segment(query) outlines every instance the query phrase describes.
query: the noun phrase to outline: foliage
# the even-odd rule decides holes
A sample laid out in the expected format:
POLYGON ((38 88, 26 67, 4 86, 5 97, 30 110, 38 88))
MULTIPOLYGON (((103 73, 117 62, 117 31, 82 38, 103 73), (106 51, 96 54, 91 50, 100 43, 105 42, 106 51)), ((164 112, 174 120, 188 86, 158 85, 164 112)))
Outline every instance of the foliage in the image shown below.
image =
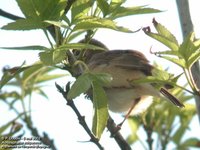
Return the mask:
MULTIPOLYGON (((160 57, 169 60, 183 69, 183 73, 181 73, 176 78, 170 75, 163 71, 158 70, 154 73, 152 77, 150 76, 144 79, 138 80, 133 83, 141 83, 146 82, 162 84, 167 84, 175 86, 177 88, 171 91, 177 96, 177 98, 182 100, 186 102, 191 99, 195 95, 200 96, 199 89, 198 89, 191 73, 191 68, 194 63, 200 58, 200 46, 199 44, 200 40, 194 40, 194 32, 190 33, 180 45, 178 43, 174 35, 166 28, 162 24, 158 23, 154 18, 153 20, 153 24, 157 32, 158 33, 152 33, 149 27, 144 28, 143 31, 150 37, 155 39, 163 44, 169 48, 169 50, 153 53, 160 57), (181 75, 185 76, 192 91, 185 88, 185 86, 181 86, 177 85, 177 81, 181 75), (183 90, 184 90, 193 95, 188 96, 183 90)), ((187 139, 183 139, 183 136, 186 132, 188 128, 189 124, 196 113, 195 105, 185 103, 185 108, 180 111, 161 100, 160 104, 155 104, 150 107, 148 112, 144 113, 141 120, 139 121, 134 118, 129 121, 137 127, 132 128, 134 134, 129 136, 129 142, 135 142, 139 138, 136 133, 139 125, 143 124, 145 130, 146 130, 149 149, 152 149, 152 145, 151 142, 155 140, 152 138, 152 134, 156 132, 158 136, 157 145, 158 146, 162 147, 162 149, 167 149, 167 147, 170 143, 174 143, 175 149, 184 149, 188 147, 199 147, 199 139, 192 137, 187 139), (178 119, 180 121, 175 121, 178 119)))
MULTIPOLYGON (((107 98, 102 86, 108 83, 111 79, 110 75, 104 74, 92 74, 80 57, 78 58, 73 54, 72 49, 78 49, 83 51, 86 49, 103 49, 93 45, 85 43, 73 43, 74 39, 84 34, 87 41, 92 38, 98 29, 103 28, 128 33, 133 33, 137 31, 132 31, 126 27, 118 26, 115 20, 122 17, 144 14, 161 12, 162 11, 144 6, 124 7, 125 0, 99 0, 95 1, 91 0, 42 0, 29 1, 23 0, 17 0, 18 5, 25 17, 7 24, 1 29, 10 30, 28 30, 39 29, 43 31, 51 47, 45 47, 41 45, 35 45, 19 47, 7 47, 8 50, 39 50, 40 61, 33 64, 26 65, 24 64, 18 67, 10 68, 5 70, 0 83, 1 92, 0 99, 8 105, 16 113, 17 117, 12 122, 19 118, 26 124, 28 128, 33 134, 35 130, 32 125, 31 114, 31 98, 32 93, 35 92, 47 98, 48 97, 43 90, 44 82, 66 76, 66 74, 48 74, 55 69, 65 69, 72 76, 77 78, 66 97, 71 100, 91 89, 93 93, 93 104, 94 112, 92 130, 94 135, 99 139, 105 129, 108 117, 107 98), (12 92, 2 91, 10 86, 14 87, 12 92), (21 103, 22 111, 16 107, 15 103, 21 103), (24 101, 29 97, 28 104, 24 101), (49 36, 53 36, 53 41, 49 36)), ((162 84, 167 83, 176 87, 172 92, 186 103, 191 97, 186 95, 183 90, 188 91, 193 94, 199 94, 191 75, 191 66, 200 58, 200 40, 194 41, 194 32, 188 36, 183 43, 179 45, 174 35, 167 30, 164 26, 154 20, 154 26, 158 33, 152 33, 148 27, 143 29, 147 35, 159 41, 168 47, 170 50, 155 53, 160 57, 164 58, 183 68, 183 73, 186 77, 192 91, 190 91, 176 83, 181 75, 174 77, 164 72, 155 71, 155 75, 136 82, 152 82, 162 84)), ((179 148, 194 146, 199 140, 195 138, 190 138, 184 141, 181 138, 186 131, 189 124, 195 113, 195 109, 193 105, 186 104, 186 108, 180 111, 164 102, 153 104, 148 113, 142 114, 142 119, 130 119, 131 129, 135 132, 140 126, 144 126, 146 133, 153 132, 158 134, 158 140, 164 150, 169 142, 174 142, 176 147, 179 148), (176 118, 178 118, 179 127, 174 129, 173 127, 176 123, 176 118)), ((139 137, 135 134, 129 136, 128 141, 133 144, 139 137)), ((0 127, 0 135, 3 136, 4 127, 9 128, 10 122, 4 126, 0 127)), ((151 148, 150 139, 148 142, 150 150, 151 148)), ((10 134, 14 135, 15 131, 10 134)), ((152 138, 149 134, 148 138, 152 138)))

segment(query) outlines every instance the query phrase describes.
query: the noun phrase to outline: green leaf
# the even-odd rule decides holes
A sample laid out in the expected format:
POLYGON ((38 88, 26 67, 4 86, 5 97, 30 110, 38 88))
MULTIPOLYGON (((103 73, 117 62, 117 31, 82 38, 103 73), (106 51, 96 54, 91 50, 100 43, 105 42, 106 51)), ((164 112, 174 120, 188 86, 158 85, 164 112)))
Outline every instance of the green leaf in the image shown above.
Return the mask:
POLYGON ((38 76, 37 83, 40 83, 52 80, 63 77, 67 76, 67 74, 54 74, 52 75, 46 74, 42 76, 39 76, 39 78, 38 76))
POLYGON ((0 99, 5 100, 9 98, 19 99, 20 97, 20 95, 15 91, 11 91, 13 92, 4 92, 0 93, 0 99))
POLYGON ((183 137, 183 136, 187 130, 188 128, 188 126, 194 116, 196 112, 196 110, 195 105, 189 104, 185 104, 185 108, 183 109, 181 109, 181 111, 179 115, 180 115, 180 126, 176 132, 174 134, 172 138, 174 142, 178 145, 180 144, 183 137))
POLYGON ((0 89, 12 79, 17 75, 23 71, 29 68, 31 66, 25 67, 21 67, 25 64, 24 63, 19 67, 12 68, 5 72, 2 77, 0 81, 0 89))
POLYGON ((72 32, 72 34, 70 35, 68 40, 69 42, 73 40, 78 37, 81 37, 81 34, 85 33, 87 31, 75 31, 77 32, 72 32))
POLYGON ((87 16, 86 14, 88 13, 90 9, 94 2, 95 1, 87 0, 77 0, 79 1, 75 1, 72 6, 71 10, 71 14, 72 22, 74 22, 79 19, 81 19, 87 16))
POLYGON ((162 51, 154 52, 157 56, 157 54, 160 55, 170 55, 180 57, 182 57, 180 53, 177 51, 165 50, 167 51, 162 51))
POLYGON ((84 49, 101 50, 106 50, 104 48, 90 44, 86 43, 68 43, 63 45, 62 45, 57 48, 57 49, 61 50, 74 49, 81 49, 79 50, 84 49))
POLYGON ((46 65, 54 65, 59 63, 66 58, 66 52, 65 48, 64 50, 54 49, 56 50, 53 50, 42 52, 39 53, 40 60, 46 65))
POLYGON ((28 81, 28 78, 33 78, 33 75, 37 73, 38 73, 38 71, 42 69, 44 67, 43 64, 37 63, 39 64, 35 63, 37 64, 34 64, 27 69, 25 70, 24 71, 22 75, 23 82, 25 83, 27 79, 28 81))
POLYGON ((41 89, 41 87, 36 88, 38 87, 34 87, 33 91, 34 89, 34 93, 35 92, 40 95, 47 99, 48 101, 49 98, 47 94, 41 89))
POLYGON ((184 59, 181 59, 172 57, 164 56, 159 56, 165 59, 170 61, 171 62, 172 62, 181 67, 184 68, 186 67, 186 63, 184 59))
POLYGON ((186 61, 188 60, 188 59, 191 55, 191 54, 195 52, 195 45, 193 44, 194 38, 194 32, 191 32, 184 40, 182 44, 180 45, 179 52, 186 61))
POLYGON ((173 77, 173 75, 168 73, 167 71, 155 68, 152 70, 152 75, 158 79, 165 80, 171 80, 169 79, 173 77))
POLYGON ((81 94, 87 92, 91 86, 91 82, 92 82, 90 77, 90 73, 85 73, 83 74, 77 78, 77 79, 73 85, 72 86, 67 96, 68 99, 73 99, 80 95, 81 94))
POLYGON ((172 42, 177 45, 178 48, 179 46, 178 41, 177 40, 173 34, 165 27, 161 24, 156 21, 154 17, 153 22, 154 26, 158 33, 159 34, 165 37, 172 42))
POLYGON ((188 59, 188 62, 187 63, 189 68, 196 62, 200 59, 200 50, 199 48, 196 52, 192 53, 188 59))
POLYGON ((114 19, 122 17, 124 17, 132 15, 147 14, 152 13, 156 13, 161 12, 160 10, 151 8, 145 8, 145 6, 139 6, 135 7, 118 7, 116 10, 115 8, 110 17, 110 18, 114 19))
POLYGON ((0 127, 0 135, 2 135, 2 134, 8 127, 12 125, 14 121, 15 121, 23 115, 25 114, 23 113, 20 114, 15 118, 4 125, 0 127))
POLYGON ((177 46, 177 44, 170 40, 166 37, 162 35, 155 33, 153 33, 149 31, 144 31, 147 35, 151 37, 160 42, 169 48, 174 51, 176 51, 180 48, 177 46))
POLYGON ((32 46, 28 46, 14 47, 0 47, 3 49, 7 49, 10 50, 8 49, 13 50, 48 50, 48 48, 43 46, 37 45, 30 45, 32 46))
POLYGON ((126 28, 119 26, 117 26, 115 22, 111 20, 107 19, 95 18, 91 18, 93 19, 86 19, 76 24, 73 30, 73 31, 82 30, 87 30, 101 28, 105 28, 114 30, 122 32, 131 33, 135 32, 133 31, 132 31, 126 28))
POLYGON ((112 76, 110 74, 104 73, 96 73, 91 75, 94 75, 92 76, 93 80, 96 80, 94 81, 98 82, 99 85, 104 86, 109 84, 112 80, 112 76))
POLYGON ((44 25, 46 24, 42 22, 39 20, 30 18, 28 19, 21 19, 17 20, 14 22, 9 23, 6 25, 2 27, 2 29, 9 30, 25 30, 38 29, 42 29, 46 27, 48 25, 44 25))
POLYGON ((115 11, 120 8, 120 6, 126 1, 124 0, 112 0, 110 4, 109 11, 111 13, 115 11))
POLYGON ((107 124, 108 117, 108 113, 107 98, 106 94, 104 90, 100 84, 98 82, 94 81, 93 83, 92 81, 93 95, 93 102, 94 112, 93 121, 92 130, 95 136, 96 136, 99 140, 107 124))
POLYGON ((70 29, 70 27, 69 26, 65 24, 60 21, 56 21, 46 20, 44 22, 48 23, 55 26, 62 28, 70 29))
POLYGON ((26 19, 21 19, 14 21, 16 22, 9 23, 6 25, 2 27, 2 29, 11 30, 25 30, 38 29, 42 29, 50 25, 42 21, 47 20, 59 20, 63 13, 67 2, 66 0, 36 0, 32 1, 22 0, 17 0, 17 2, 20 8, 24 15, 25 15, 26 19))
POLYGON ((186 131, 187 127, 188 126, 180 126, 178 130, 176 132, 173 137, 173 142, 175 142, 178 146, 180 143, 182 138, 186 131))
POLYGON ((130 117, 132 118, 128 119, 128 121, 131 131, 131 135, 129 135, 126 141, 128 141, 129 144, 132 144, 138 140, 137 131, 140 125, 140 123, 138 119, 134 117, 130 117))
POLYGON ((200 140, 198 138, 192 137, 194 138, 190 138, 186 140, 182 143, 181 142, 181 147, 185 148, 194 147, 199 148, 200 144, 200 140))
POLYGON ((24 0, 17 0, 17 2, 21 10, 27 19, 28 18, 37 18, 37 19, 42 21, 43 20, 59 20, 59 18, 63 15, 65 7, 66 7, 67 1, 68 0, 34 0, 30 1, 24 0))
POLYGON ((196 47, 200 47, 200 39, 199 39, 197 40, 196 40, 193 42, 195 46, 196 47))
POLYGON ((62 62, 66 57, 66 50, 64 51, 59 50, 55 50, 53 53, 53 55, 52 59, 54 64, 56 64, 62 62))
POLYGON ((97 4, 99 8, 100 8, 103 13, 104 18, 108 13, 109 11, 109 3, 108 5, 107 1, 103 0, 97 0, 97 4))
POLYGON ((53 56, 53 51, 51 50, 52 51, 41 52, 39 53, 39 57, 41 62, 46 65, 54 65, 53 56))

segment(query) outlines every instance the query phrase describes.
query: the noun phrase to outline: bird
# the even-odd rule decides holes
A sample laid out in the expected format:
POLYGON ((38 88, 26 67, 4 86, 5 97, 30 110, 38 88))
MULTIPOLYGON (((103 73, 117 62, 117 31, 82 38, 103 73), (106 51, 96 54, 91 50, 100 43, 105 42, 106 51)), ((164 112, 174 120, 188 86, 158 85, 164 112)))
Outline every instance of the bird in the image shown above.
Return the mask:
MULTIPOLYGON (((144 54, 137 50, 126 49, 120 50, 122 49, 109 50, 104 44, 97 40, 92 39, 87 43, 97 46, 101 47, 105 49, 105 51, 99 50, 91 50, 89 49, 85 50, 84 60, 88 67, 90 72, 95 73, 106 73, 112 75, 112 80, 109 84, 104 86, 104 89, 108 99, 108 107, 112 112, 121 113, 125 113, 127 119, 129 115, 138 115, 147 110, 147 108, 151 105, 153 101, 152 97, 165 97, 175 105, 181 108, 185 106, 174 96, 168 92, 167 88, 164 86, 159 89, 155 88, 153 83, 146 83, 134 84, 133 81, 144 78, 148 76, 152 76, 152 71, 155 67, 149 63, 147 59, 144 54)), ((85 43, 87 40, 81 40, 80 43, 85 43)))

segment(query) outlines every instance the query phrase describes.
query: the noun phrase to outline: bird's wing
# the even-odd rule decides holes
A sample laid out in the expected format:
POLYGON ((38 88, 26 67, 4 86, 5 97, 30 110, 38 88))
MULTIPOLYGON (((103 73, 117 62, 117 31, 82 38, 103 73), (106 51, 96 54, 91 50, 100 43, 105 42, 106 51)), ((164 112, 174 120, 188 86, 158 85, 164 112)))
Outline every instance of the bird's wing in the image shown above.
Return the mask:
POLYGON ((109 51, 101 53, 94 55, 90 61, 89 62, 90 65, 94 67, 100 65, 112 65, 116 67, 118 67, 122 69, 135 70, 140 70, 146 75, 152 75, 151 72, 153 66, 149 64, 149 62, 143 54, 138 51, 132 50, 111 50, 113 51, 109 51))

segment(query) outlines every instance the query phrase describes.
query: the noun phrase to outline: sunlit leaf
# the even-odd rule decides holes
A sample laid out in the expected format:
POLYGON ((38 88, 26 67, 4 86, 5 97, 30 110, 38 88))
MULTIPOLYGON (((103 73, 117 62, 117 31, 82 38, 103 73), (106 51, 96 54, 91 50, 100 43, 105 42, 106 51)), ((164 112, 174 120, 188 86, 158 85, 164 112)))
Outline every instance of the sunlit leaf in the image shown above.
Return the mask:
POLYGON ((94 112, 93 121, 92 130, 95 136, 100 139, 101 136, 107 124, 108 116, 108 114, 107 97, 105 92, 101 85, 97 82, 93 81, 92 83, 93 93, 93 100, 94 112))
POLYGON ((86 32, 87 31, 80 31, 82 30, 74 32, 70 35, 70 36, 68 40, 69 42, 76 38, 77 37, 82 36, 80 35, 86 32))
POLYGON ((28 46, 14 47, 1 47, 2 49, 15 50, 48 50, 48 48, 43 46, 37 45, 31 45, 33 46, 28 46))
POLYGON ((181 146, 179 147, 187 148, 191 147, 198 148, 200 147, 200 140, 197 138, 193 137, 191 138, 190 138, 181 143, 181 146))
POLYGON ((127 16, 132 15, 147 14, 152 13, 156 13, 161 12, 160 10, 152 8, 147 8, 144 6, 128 7, 121 7, 123 6, 119 7, 116 10, 115 8, 110 17, 110 18, 114 19, 127 16))
POLYGON ((56 50, 54 50, 52 59, 54 64, 56 64, 62 62, 62 59, 63 61, 66 57, 66 51, 56 50))
POLYGON ((91 29, 104 28, 110 29, 122 32, 131 33, 135 32, 133 31, 132 31, 126 28, 121 26, 117 26, 115 22, 111 20, 108 19, 94 18, 92 19, 86 19, 76 24, 73 30, 73 31, 82 30, 87 30, 91 29))
POLYGON ((184 59, 181 59, 167 56, 159 56, 174 63, 183 68, 186 67, 186 63, 184 59))
POLYGON ((99 8, 100 8, 103 13, 104 17, 105 16, 108 14, 109 10, 109 3, 108 5, 107 1, 103 0, 97 0, 97 4, 99 8))
POLYGON ((37 64, 37 63, 31 66, 23 72, 22 77, 24 83, 27 79, 28 81, 28 78, 32 78, 33 76, 34 75, 39 72, 37 71, 40 70, 44 67, 44 65, 39 63, 37 64))
POLYGON ((139 123, 138 119, 137 119, 133 117, 132 116, 129 120, 128 118, 128 121, 131 131, 132 134, 129 135, 127 139, 128 143, 131 144, 132 144, 138 140, 137 131, 139 127, 140 123, 139 123))
POLYGON ((196 47, 200 47, 200 39, 196 40, 193 42, 196 47))
POLYGON ((25 67, 21 67, 25 64, 24 63, 19 67, 15 67, 8 70, 4 73, 0 81, 0 89, 12 79, 17 75, 30 67, 30 66, 25 67))
POLYGON ((59 63, 66 58, 66 52, 65 50, 61 51, 62 50, 55 50, 57 49, 53 50, 42 52, 39 53, 40 60, 46 65, 54 65, 58 63, 59 63))
POLYGON ((159 34, 165 37, 169 40, 171 41, 178 46, 179 46, 178 42, 175 36, 165 27, 161 24, 156 21, 154 17, 153 22, 154 26, 158 33, 159 34))
POLYGON ((119 10, 120 6, 127 0, 112 0, 110 4, 109 11, 110 13, 115 12, 118 8, 119 10))
POLYGON ((91 82, 92 82, 89 76, 91 75, 88 73, 86 73, 78 77, 74 84, 72 86, 67 96, 68 99, 73 99, 80 95, 81 94, 87 92, 91 86, 91 82))
POLYGON ((9 30, 25 30, 38 29, 42 29, 46 27, 47 25, 39 20, 30 18, 26 19, 21 19, 17 20, 14 22, 9 23, 6 25, 2 27, 2 29, 9 30))
POLYGON ((44 92, 44 89, 43 91, 41 87, 34 87, 33 91, 40 95, 44 97, 48 100, 49 98, 47 94, 47 93, 44 92))
POLYGON ((84 43, 69 43, 62 45, 57 48, 57 49, 61 50, 74 49, 88 49, 97 50, 95 49, 100 50, 106 50, 104 48, 90 44, 84 43))
POLYGON ((179 52, 187 62, 188 59, 191 55, 192 54, 195 52, 195 47, 193 43, 194 39, 194 32, 191 32, 184 40, 182 44, 180 45, 179 52))
POLYGON ((0 135, 2 135, 2 134, 6 129, 12 125, 14 121, 15 121, 23 115, 25 114, 23 113, 20 114, 15 118, 4 125, 0 127, 0 135))
POLYGON ((37 19, 42 21, 43 20, 59 20, 59 18, 63 15, 65 7, 66 7, 67 1, 68 0, 36 0, 32 1, 22 0, 17 0, 18 5, 25 16, 27 18, 37 18, 37 19))
POLYGON ((94 74, 91 74, 91 78, 96 82, 98 82, 99 85, 104 86, 109 84, 112 80, 112 76, 110 74, 104 73, 98 73, 94 74))
POLYGON ((79 1, 75 1, 72 6, 71 10, 71 14, 72 22, 77 21, 75 20, 80 19, 84 18, 90 9, 91 6, 93 5, 94 1, 88 0, 77 0, 79 1))
POLYGON ((44 22, 48 23, 55 26, 62 28, 65 28, 68 29, 66 28, 70 29, 69 26, 59 21, 57 21, 45 20, 44 22))
POLYGON ((196 52, 192 53, 188 59, 188 63, 187 61, 189 69, 195 62, 197 62, 200 58, 200 50, 199 48, 196 52))
POLYGON ((169 48, 174 51, 177 51, 179 47, 178 47, 176 43, 175 43, 164 36, 156 33, 148 32, 150 31, 145 31, 146 34, 151 37, 160 42, 169 48))
POLYGON ((162 51, 154 52, 154 54, 159 55, 169 55, 173 56, 182 57, 180 53, 177 51, 165 50, 167 51, 162 51))
POLYGON ((37 79, 37 83, 40 83, 52 80, 63 77, 67 76, 67 74, 51 74, 53 75, 46 73, 48 74, 42 75, 44 76, 39 76, 37 79))
POLYGON ((11 91, 13 92, 6 92, 0 93, 0 99, 5 100, 9 98, 19 99, 20 95, 15 91, 11 91))
POLYGON ((53 51, 48 51, 44 52, 40 52, 39 55, 40 60, 43 64, 48 65, 53 65, 54 64, 53 59, 53 51))
POLYGON ((183 109, 181 109, 180 118, 181 123, 180 126, 173 136, 173 141, 178 145, 179 145, 183 137, 183 136, 188 128, 189 123, 190 123, 192 118, 193 118, 196 111, 195 105, 189 104, 185 104, 185 108, 183 109))

